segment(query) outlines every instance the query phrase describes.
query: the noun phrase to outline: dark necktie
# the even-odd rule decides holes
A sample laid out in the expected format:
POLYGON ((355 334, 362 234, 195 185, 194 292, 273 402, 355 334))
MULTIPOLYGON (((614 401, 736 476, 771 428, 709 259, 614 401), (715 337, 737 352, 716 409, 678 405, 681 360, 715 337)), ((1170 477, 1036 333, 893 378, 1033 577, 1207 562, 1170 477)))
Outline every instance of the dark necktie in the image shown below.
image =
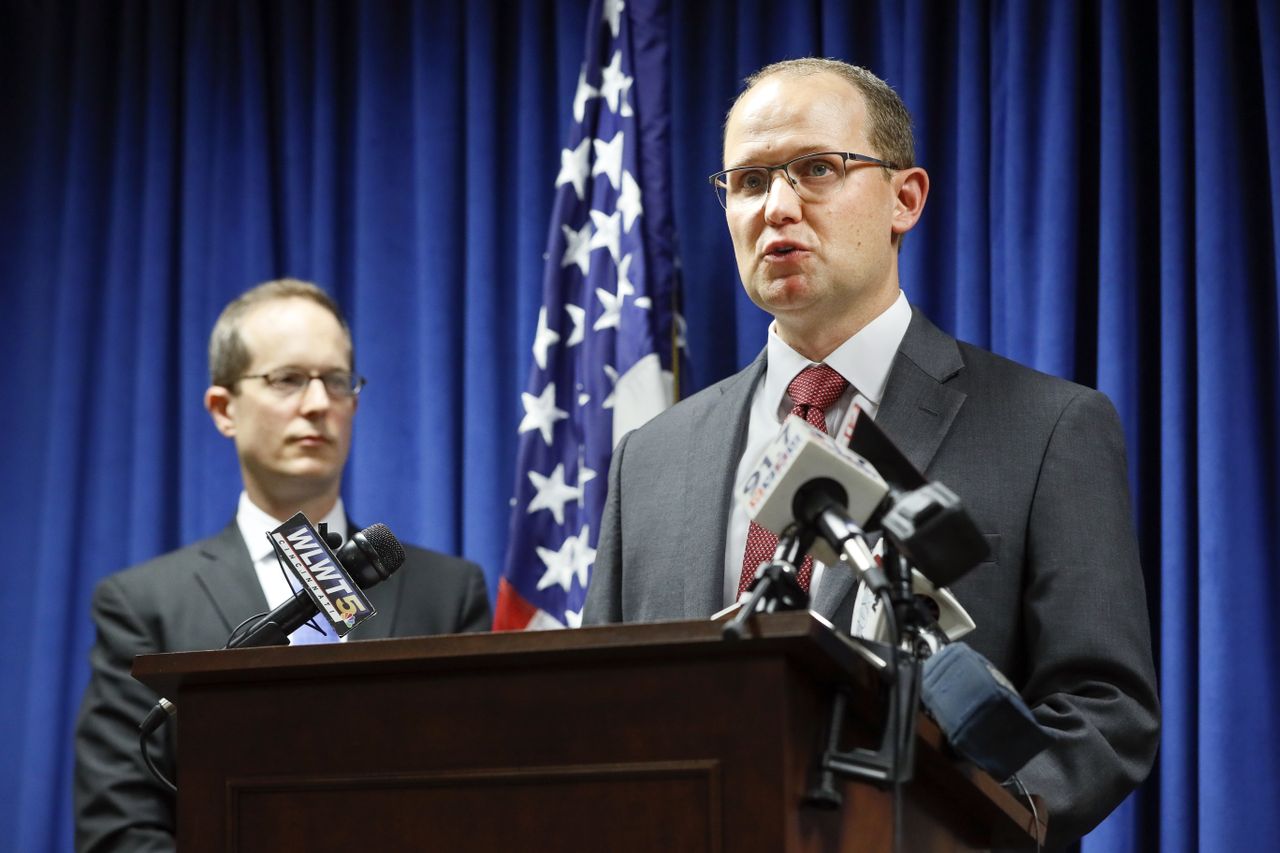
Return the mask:
MULTIPOLYGON (((826 410, 838 400, 849 384, 832 367, 822 364, 804 369, 788 386, 788 394, 793 402, 791 414, 800 416, 826 434, 826 410)), ((751 522, 738 587, 738 597, 752 584, 759 564, 772 558, 778 540, 775 534, 751 522)), ((798 579, 803 589, 808 590, 812 574, 813 560, 807 555, 798 569, 798 579)))

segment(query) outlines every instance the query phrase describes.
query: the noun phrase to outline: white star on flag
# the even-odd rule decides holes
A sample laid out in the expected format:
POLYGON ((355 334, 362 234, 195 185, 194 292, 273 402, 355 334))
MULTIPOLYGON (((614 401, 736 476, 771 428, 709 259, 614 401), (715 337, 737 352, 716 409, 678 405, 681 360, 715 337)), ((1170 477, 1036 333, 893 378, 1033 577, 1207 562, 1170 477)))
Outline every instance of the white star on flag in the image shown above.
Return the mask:
POLYGON ((580 343, 584 340, 585 330, 585 319, 586 313, 585 309, 573 304, 565 304, 564 309, 569 316, 573 326, 573 328, 566 342, 566 347, 572 347, 580 343))
POLYGON ((626 231, 630 231, 636 218, 643 212, 641 201, 641 189, 629 170, 622 173, 622 184, 621 191, 616 204, 616 209, 623 213, 623 223, 626 231))
POLYGON ((590 139, 584 139, 579 145, 572 149, 566 148, 561 150, 561 165, 555 184, 557 188, 567 183, 572 184, 579 199, 584 199, 586 183, 590 173, 590 139))
POLYGON ((597 319, 592 327, 595 332, 608 328, 617 328, 620 322, 623 303, 627 293, 622 290, 623 281, 619 280, 619 292, 616 295, 602 288, 596 288, 597 297, 603 308, 603 312, 597 319))
MULTIPOLYGON (((584 67, 580 72, 578 83, 575 93, 573 104, 574 117, 577 122, 582 122, 585 112, 585 105, 587 100, 593 97, 598 97, 600 93, 598 89, 588 84, 586 80, 586 72, 584 67)), ((577 194, 582 198, 582 191, 577 194)))
POLYGON ((578 536, 568 536, 557 551, 539 546, 536 549, 537 555, 547 568, 537 585, 538 590, 559 584, 567 593, 575 576, 583 588, 587 584, 589 568, 594 560, 597 551, 589 546, 589 525, 583 525, 578 536))
POLYGON ((559 334, 549 328, 547 324, 546 309, 544 305, 539 312, 535 337, 533 344, 533 355, 540 369, 546 369, 546 358, 549 347, 561 340, 559 334))
POLYGON ((620 52, 615 52, 609 65, 602 69, 602 84, 600 90, 600 96, 604 98, 611 111, 625 117, 631 116, 632 112, 626 96, 634 82, 633 78, 624 74, 621 67, 622 59, 620 52), (621 100, 621 109, 619 109, 619 100, 621 100))
POLYGON ((584 276, 589 273, 590 263, 590 239, 592 235, 592 223, 586 222, 581 229, 576 230, 567 225, 560 225, 566 241, 566 248, 561 261, 561 267, 565 267, 575 264, 579 267, 584 276))
POLYGON ((596 162, 592 165, 591 176, 605 174, 609 179, 610 183, 616 191, 619 187, 622 169, 622 160, 625 135, 623 131, 619 131, 607 142, 597 139, 593 140, 596 162))
POLYGON ((595 227, 595 232, 592 236, 589 245, 591 249, 606 247, 615 264, 619 262, 619 248, 621 214, 617 210, 612 214, 606 214, 598 210, 593 209, 588 212, 595 227))
POLYGON ((620 298, 625 298, 634 294, 636 290, 629 278, 629 272, 632 260, 634 256, 629 254, 618 264, 617 271, 617 292, 620 298))
POLYGON ((619 377, 617 370, 610 365, 605 364, 601 367, 611 383, 611 390, 604 400, 601 405, 603 409, 611 409, 615 406, 616 387, 619 377))
POLYGON ((555 422, 568 417, 568 413, 555 407, 555 382, 549 382, 538 396, 525 392, 521 395, 525 414, 518 428, 518 434, 536 429, 540 432, 546 445, 552 445, 552 433, 555 422))
POLYGON ((603 11, 603 16, 605 20, 609 25, 612 37, 617 38, 620 27, 620 15, 625 7, 625 0, 604 0, 603 11))
POLYGON ((563 524, 564 505, 571 501, 579 501, 582 496, 581 485, 575 487, 566 485, 564 478, 564 466, 562 462, 555 467, 549 477, 533 471, 528 471, 528 476, 537 493, 528 505, 527 514, 543 509, 550 509, 557 524, 563 524))

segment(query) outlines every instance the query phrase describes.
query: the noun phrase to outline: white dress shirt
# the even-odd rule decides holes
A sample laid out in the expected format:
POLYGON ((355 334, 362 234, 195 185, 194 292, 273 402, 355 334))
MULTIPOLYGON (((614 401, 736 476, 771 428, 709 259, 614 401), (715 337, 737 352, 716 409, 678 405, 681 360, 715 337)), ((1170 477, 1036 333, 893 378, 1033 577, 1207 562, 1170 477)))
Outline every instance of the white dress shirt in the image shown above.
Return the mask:
MULTIPOLYGON (((752 397, 746 444, 735 476, 734 495, 727 531, 723 588, 725 606, 737 600, 737 592, 749 528, 749 519, 736 498, 793 405, 786 388, 801 371, 815 365, 779 338, 775 323, 769 326, 766 371, 752 397)), ((878 411, 892 364, 911 319, 911 309, 904 294, 900 291, 892 305, 828 356, 824 362, 849 382, 849 386, 834 405, 825 412, 828 433, 833 434, 853 402, 874 419, 878 411)), ((809 595, 816 595, 825 567, 815 560, 809 595)))

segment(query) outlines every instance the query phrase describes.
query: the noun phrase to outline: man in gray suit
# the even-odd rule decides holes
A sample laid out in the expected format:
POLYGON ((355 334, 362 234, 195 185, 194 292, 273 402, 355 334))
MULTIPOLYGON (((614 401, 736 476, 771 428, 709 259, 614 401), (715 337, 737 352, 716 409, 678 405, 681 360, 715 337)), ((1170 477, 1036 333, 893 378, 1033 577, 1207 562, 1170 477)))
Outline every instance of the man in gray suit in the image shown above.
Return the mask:
MULTIPOLYGON (((909 306, 899 287, 898 261, 900 242, 922 214, 930 183, 924 170, 914 166, 910 118, 896 93, 868 71, 831 60, 804 59, 771 65, 751 77, 725 122, 724 170, 713 177, 731 232, 741 277, 750 299, 774 317, 765 351, 745 370, 684 401, 626 437, 614 451, 598 550, 583 624, 706 617, 736 599, 771 546, 732 499, 789 412, 833 432, 853 403, 869 413, 918 468, 957 492, 989 541, 992 557, 951 589, 978 625, 966 640, 1011 678, 1055 742, 1017 774, 1029 790, 1045 797, 1050 812, 1050 847, 1068 845, 1103 819, 1150 771, 1158 739, 1158 707, 1144 587, 1132 525, 1122 433, 1114 407, 1097 391, 1041 374, 947 336, 909 306)), ((848 630, 856 586, 848 569, 815 565, 800 572, 811 583, 812 608, 848 630)))
MULTIPOLYGON (((265 534, 298 511, 345 537, 356 530, 347 517, 339 492, 362 380, 355 372, 350 331, 333 301, 313 284, 287 279, 259 285, 227 305, 209 340, 211 381, 204 400, 217 429, 235 443, 244 485, 235 519, 217 535, 102 580, 91 603, 98 636, 91 653, 92 671, 76 727, 75 809, 77 850, 174 850, 174 798, 145 769, 138 746, 138 723, 159 698, 128 674, 135 654, 222 648, 236 625, 285 601, 294 591, 277 564, 265 534)), ((479 566, 453 557, 406 546, 406 561, 389 579, 367 591, 378 615, 357 627, 352 639, 484 631, 491 625, 486 589, 479 566)), ((176 779, 174 725, 169 725, 165 741, 151 752, 169 779, 176 779)), ((305 625, 290 636, 293 643, 325 641, 314 629, 305 625)))

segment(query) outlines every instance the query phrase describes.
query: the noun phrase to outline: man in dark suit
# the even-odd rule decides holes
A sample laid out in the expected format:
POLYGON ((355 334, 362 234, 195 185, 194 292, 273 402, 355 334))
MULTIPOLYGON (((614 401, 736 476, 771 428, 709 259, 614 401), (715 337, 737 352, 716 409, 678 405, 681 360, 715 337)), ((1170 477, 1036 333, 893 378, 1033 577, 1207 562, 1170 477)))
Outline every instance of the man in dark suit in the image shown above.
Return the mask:
MULTIPOLYGON (((347 458, 358 393, 365 380, 355 374, 351 334, 336 305, 322 290, 308 283, 287 279, 258 286, 230 303, 217 321, 210 340, 211 383, 204 400, 218 430, 235 443, 244 486, 235 519, 217 535, 103 579, 95 591, 92 608, 98 638, 91 652, 92 671, 76 727, 75 809, 77 850, 173 850, 175 833, 174 798, 146 771, 138 748, 138 723, 159 698, 128 674, 135 654, 222 648, 236 625, 279 604, 294 593, 276 562, 264 533, 299 511, 345 536, 355 532, 340 500, 341 474, 347 458)), ((480 567, 466 561, 408 546, 402 567, 367 593, 379 613, 354 629, 352 639, 484 631, 491 625, 486 589, 480 567)), ((170 724, 164 741, 152 753, 167 777, 176 778, 174 726, 170 724)), ((315 629, 305 625, 290 636, 293 643, 326 641, 315 629)))
MULTIPOLYGON (((914 164, 909 116, 895 92, 868 71, 831 60, 804 59, 771 65, 751 77, 725 122, 725 171, 713 176, 733 240, 741 278, 751 299, 774 317, 765 351, 747 369, 677 405, 626 437, 615 450, 596 560, 583 624, 706 617, 736 599, 773 543, 733 500, 784 417, 793 412, 833 433, 852 404, 868 412, 920 470, 956 491, 988 539, 993 557, 954 585, 953 592, 978 626, 966 640, 1011 678, 1055 742, 1017 774, 1028 789, 1045 797, 1050 813, 1050 847, 1067 845, 1097 824, 1148 774, 1158 740, 1158 708, 1143 580, 1132 526, 1122 434, 1115 410, 1103 394, 1026 368, 951 338, 910 307, 899 288, 898 251, 903 235, 919 221, 928 191, 928 175, 914 164)), ((815 565, 800 572, 810 586, 813 609, 849 631, 857 585, 847 568, 815 565)))

